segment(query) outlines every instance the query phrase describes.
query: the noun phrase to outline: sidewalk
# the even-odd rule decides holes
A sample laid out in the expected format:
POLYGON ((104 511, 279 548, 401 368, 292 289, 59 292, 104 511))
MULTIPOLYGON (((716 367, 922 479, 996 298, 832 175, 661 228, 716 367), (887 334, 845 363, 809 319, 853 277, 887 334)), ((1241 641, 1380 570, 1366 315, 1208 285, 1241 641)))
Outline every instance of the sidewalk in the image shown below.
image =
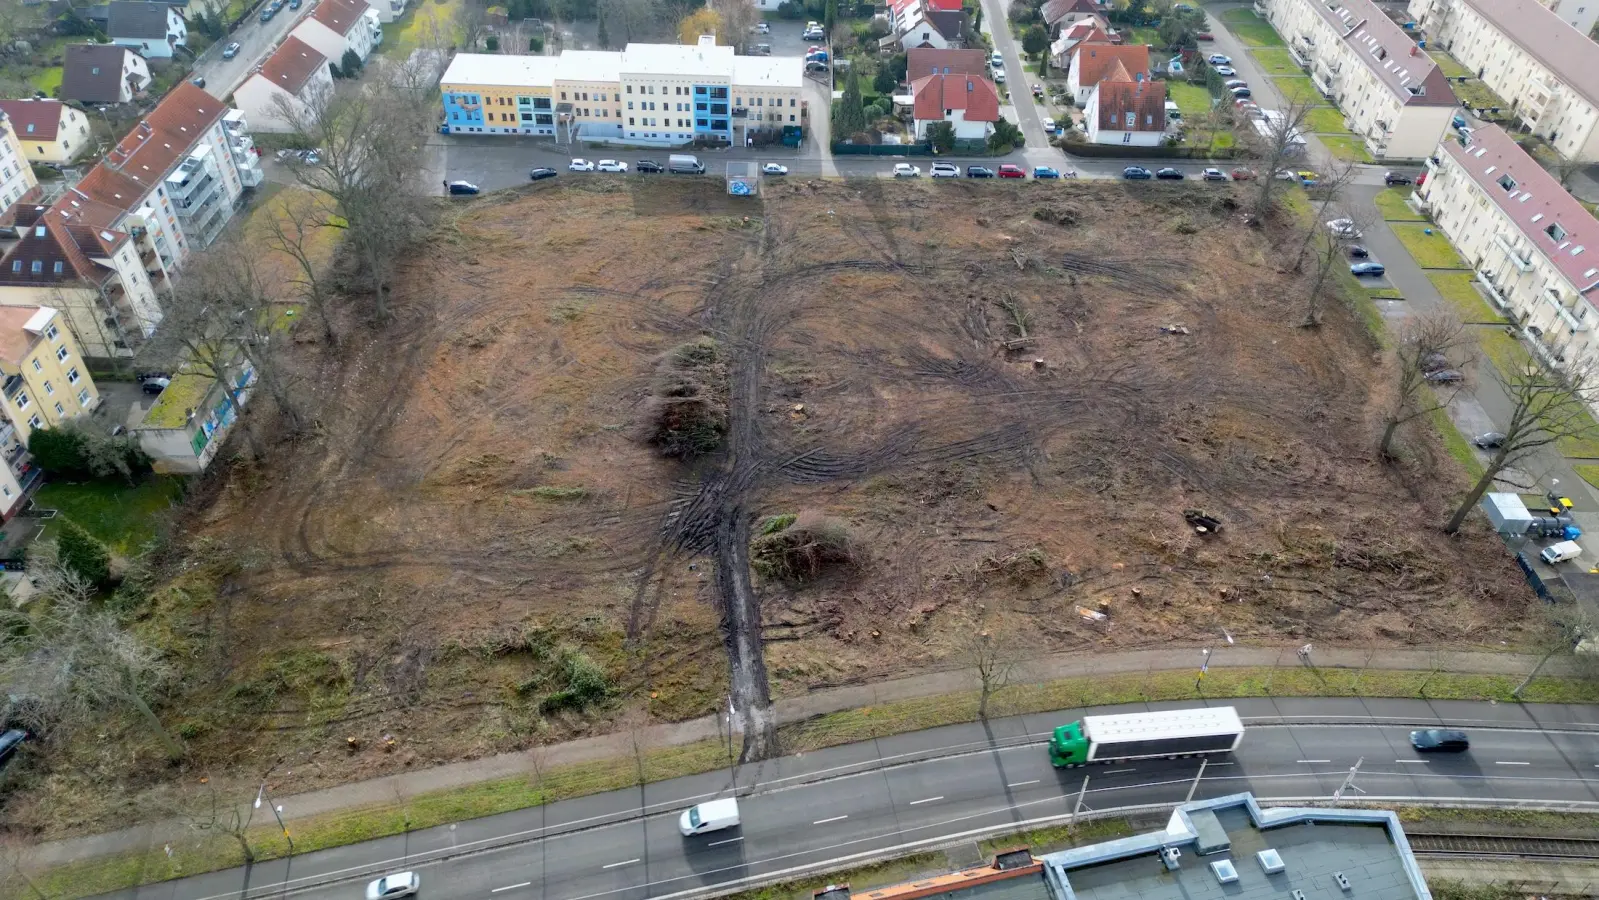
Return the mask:
MULTIPOLYGON (((445 765, 278 798, 289 822, 343 810, 392 804, 397 796, 411 797, 526 774, 535 764, 532 750, 445 765)), ((831 713, 894 702, 976 690, 977 678, 971 669, 953 669, 875 683, 831 688, 775 702, 779 723, 790 724, 831 713)), ((1374 666, 1387 670, 1438 671, 1460 674, 1523 676, 1537 664, 1537 657, 1519 654, 1460 651, 1319 649, 1312 650, 1313 665, 1325 669, 1361 669, 1374 666)), ((1198 669, 1201 646, 1095 654, 1071 653, 1038 658, 1023 665, 1017 681, 1046 682, 1063 678, 1198 669)), ((143 849, 186 831, 182 823, 168 821, 39 845, 33 857, 41 866, 143 849)), ((623 759, 632 755, 632 734, 614 733, 543 747, 536 762, 544 769, 611 758, 623 759)), ((678 746, 722 737, 717 716, 647 727, 639 740, 652 747, 678 746)), ((1294 646, 1212 648, 1211 668, 1297 666, 1294 646)), ((1570 670, 1567 659, 1551 659, 1540 675, 1558 676, 1570 670)))

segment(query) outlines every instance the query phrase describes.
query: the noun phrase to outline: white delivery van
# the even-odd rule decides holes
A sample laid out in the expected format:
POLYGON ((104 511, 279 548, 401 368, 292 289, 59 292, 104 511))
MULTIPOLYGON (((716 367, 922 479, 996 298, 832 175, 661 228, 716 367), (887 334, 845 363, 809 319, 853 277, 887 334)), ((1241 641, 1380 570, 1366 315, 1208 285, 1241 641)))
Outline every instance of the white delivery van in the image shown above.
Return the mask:
POLYGON ((1557 543, 1543 549, 1539 557, 1547 564, 1553 565, 1562 562, 1574 559, 1581 555, 1582 549, 1577 542, 1568 540, 1557 543))
POLYGON ((692 155, 684 155, 674 154, 669 156, 668 167, 669 172, 680 174, 705 174, 705 165, 692 155))
POLYGON ((740 822, 738 806, 735 798, 725 798, 701 803, 689 808, 680 815, 679 826, 681 833, 685 836, 696 835, 738 826, 740 822))

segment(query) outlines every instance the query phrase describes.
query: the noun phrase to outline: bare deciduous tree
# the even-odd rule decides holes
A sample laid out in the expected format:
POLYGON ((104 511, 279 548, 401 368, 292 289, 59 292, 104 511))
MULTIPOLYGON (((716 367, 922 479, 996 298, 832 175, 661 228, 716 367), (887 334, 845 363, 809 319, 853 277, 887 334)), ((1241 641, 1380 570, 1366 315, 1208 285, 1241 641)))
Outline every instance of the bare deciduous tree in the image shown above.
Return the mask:
POLYGON ((279 214, 266 217, 268 246, 292 258, 300 273, 290 280, 298 289, 307 306, 317 318, 324 339, 330 347, 337 347, 338 336, 333 324, 329 308, 333 299, 331 289, 312 256, 311 250, 321 233, 333 227, 329 224, 333 211, 327 197, 319 191, 307 190, 295 203, 284 197, 277 200, 279 214))
POLYGON ((1324 227, 1326 222, 1336 218, 1350 219, 1352 229, 1361 230, 1350 214, 1335 215, 1334 211, 1338 208, 1345 189, 1359 173, 1359 169, 1352 163, 1336 163, 1318 176, 1313 195, 1314 204, 1311 221, 1291 267, 1292 271, 1299 271, 1313 243, 1318 229, 1324 227))
POLYGON ((1413 316, 1401 326, 1397 344, 1392 354, 1395 373, 1394 392, 1386 413, 1379 452, 1384 459, 1393 458, 1393 442, 1401 425, 1448 406, 1449 397, 1437 393, 1443 386, 1429 391, 1428 373, 1443 367, 1459 368, 1467 363, 1462 354, 1475 353, 1476 343, 1456 316, 1446 310, 1413 316))
POLYGON ((211 781, 206 780, 196 792, 185 798, 177 810, 178 816, 189 829, 204 834, 224 836, 232 839, 239 845, 246 868, 256 863, 256 854, 248 839, 248 832, 252 823, 255 807, 249 804, 243 806, 225 801, 211 781))
POLYGON ((984 610, 959 625, 956 641, 957 655, 972 671, 979 690, 978 714, 980 719, 987 721, 990 699, 1010 684, 1021 661, 1014 635, 1002 625, 991 621, 984 610))
POLYGON ((460 48, 465 52, 475 52, 483 39, 490 31, 487 16, 487 4, 479 0, 466 0, 457 7, 453 23, 456 35, 460 42, 460 48))
POLYGON ((1244 138, 1243 142, 1256 164, 1256 200, 1252 210, 1253 216, 1258 219, 1263 217, 1269 209, 1278 189, 1286 184, 1277 177, 1282 173, 1289 172, 1301 160, 1304 146, 1303 131, 1306 119, 1314 105, 1308 99, 1289 103, 1266 119, 1255 120, 1239 130, 1244 138))
MULTIPOLYGON (((1580 644, 1594 634, 1594 626, 1578 602, 1545 603, 1541 608, 1548 627, 1542 638, 1542 652, 1536 665, 1513 691, 1512 696, 1518 699, 1551 659, 1558 655, 1575 655, 1580 644)), ((1586 674, 1592 677, 1593 669, 1599 665, 1599 658, 1584 653, 1582 657, 1588 662, 1586 674)))
MULTIPOLYGON (((1311 274, 1306 292, 1306 312, 1299 326, 1310 328, 1318 327, 1322 324, 1324 301, 1338 266, 1348 265, 1347 250, 1353 235, 1359 233, 1370 224, 1364 213, 1345 213, 1327 221, 1312 220, 1300 253, 1310 252, 1315 260, 1315 269, 1311 274), (1336 229, 1331 225, 1332 221, 1340 221, 1341 227, 1336 229)), ((1320 214, 1328 214, 1328 210, 1323 209, 1320 214)))
POLYGON ((1501 371, 1496 374, 1511 407, 1508 419, 1499 432, 1504 435, 1503 443, 1492 455, 1483 473, 1447 522, 1445 532, 1452 534, 1458 532, 1468 515, 1501 472, 1526 460, 1546 447, 1568 437, 1591 437, 1589 403, 1599 396, 1599 374, 1592 360, 1581 360, 1558 371, 1547 369, 1528 359, 1511 371, 1501 371))
POLYGON ((755 25, 760 19, 760 15, 751 0, 709 0, 709 5, 718 15, 728 43, 740 51, 745 48, 755 25))

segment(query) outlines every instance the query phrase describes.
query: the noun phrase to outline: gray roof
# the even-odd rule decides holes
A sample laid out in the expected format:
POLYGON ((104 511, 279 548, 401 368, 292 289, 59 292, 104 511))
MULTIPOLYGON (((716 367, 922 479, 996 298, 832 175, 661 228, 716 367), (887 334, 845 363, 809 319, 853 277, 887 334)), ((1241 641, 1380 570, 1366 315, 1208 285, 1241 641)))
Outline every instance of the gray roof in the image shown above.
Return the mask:
POLYGON ((1532 0, 1467 0, 1468 4, 1511 40, 1549 69, 1554 75, 1591 104, 1599 104, 1599 67, 1594 66, 1596 50, 1595 43, 1552 10, 1532 0))
POLYGON ((927 13, 927 21, 934 28, 946 39, 952 41, 957 41, 961 38, 965 17, 964 12, 956 10, 932 10, 927 13))
POLYGON ((67 46, 64 58, 62 83, 58 95, 63 99, 91 102, 118 102, 121 98, 121 77, 127 48, 111 44, 102 45, 81 44, 67 46))
POLYGON ((170 7, 166 2, 147 2, 143 0, 114 0, 108 4, 108 20, 107 33, 113 38, 166 39, 168 33, 168 14, 170 7))

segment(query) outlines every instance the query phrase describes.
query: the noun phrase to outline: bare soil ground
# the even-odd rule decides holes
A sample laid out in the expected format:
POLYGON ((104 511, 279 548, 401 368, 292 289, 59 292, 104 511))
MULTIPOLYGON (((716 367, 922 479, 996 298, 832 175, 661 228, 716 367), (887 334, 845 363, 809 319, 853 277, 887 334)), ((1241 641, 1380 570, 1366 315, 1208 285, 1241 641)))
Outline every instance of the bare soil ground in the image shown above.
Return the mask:
MULTIPOLYGON (((185 680, 161 709, 194 751, 184 778, 249 779, 271 769, 284 793, 586 733, 639 706, 661 720, 706 714, 724 702, 728 665, 718 626, 707 482, 727 480, 752 528, 771 515, 824 516, 847 526, 862 563, 802 586, 757 580, 773 694, 951 664, 962 625, 978 608, 1028 651, 1144 646, 1216 637, 1385 645, 1515 645, 1532 595, 1489 536, 1446 538, 1436 529, 1460 475, 1425 436, 1411 441, 1411 463, 1397 472, 1373 458, 1382 364, 1351 315, 1335 308, 1321 330, 1300 329, 1301 292, 1266 231, 1245 227, 1214 185, 777 182, 760 201, 725 197, 713 180, 563 180, 454 206, 437 239, 406 263, 395 292, 399 321, 338 348, 316 440, 281 449, 270 465, 234 468, 194 518, 183 567, 160 594, 143 627, 185 665, 185 680), (713 457, 691 466, 660 456, 640 439, 652 375, 663 352, 704 334, 730 351, 741 464, 731 480, 713 457), (1192 507, 1221 519, 1223 532, 1202 537, 1183 520, 1192 507), (609 697, 583 700, 585 664, 603 671, 609 697), (1084 621, 1079 607, 1108 612, 1107 624, 1084 621)), ((114 727, 21 786, 6 811, 13 824, 58 833, 126 821, 174 781, 135 729, 114 727)))

